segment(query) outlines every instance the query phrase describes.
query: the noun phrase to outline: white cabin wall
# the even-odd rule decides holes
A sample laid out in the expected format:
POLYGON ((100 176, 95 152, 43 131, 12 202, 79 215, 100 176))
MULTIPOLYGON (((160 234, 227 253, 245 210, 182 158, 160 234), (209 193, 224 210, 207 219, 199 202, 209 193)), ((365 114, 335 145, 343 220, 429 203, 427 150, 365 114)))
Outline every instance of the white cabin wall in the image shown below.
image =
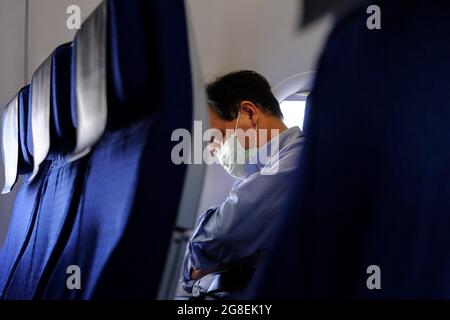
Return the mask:
POLYGON ((243 69, 253 69, 265 75, 273 86, 293 73, 314 69, 317 57, 330 26, 329 21, 325 19, 301 32, 298 27, 301 10, 301 0, 284 0, 280 1, 268 0, 186 0, 192 16, 193 26, 203 71, 206 80, 210 80, 216 76, 228 72, 243 69))
POLYGON ((29 31, 29 53, 28 57, 29 73, 29 81, 31 78, 32 74, 40 65, 52 52, 57 46, 73 40, 76 30, 69 30, 66 26, 66 21, 68 16, 66 12, 67 7, 71 5, 78 5, 81 10, 81 19, 83 22, 102 1, 100 0, 30 0, 29 31))

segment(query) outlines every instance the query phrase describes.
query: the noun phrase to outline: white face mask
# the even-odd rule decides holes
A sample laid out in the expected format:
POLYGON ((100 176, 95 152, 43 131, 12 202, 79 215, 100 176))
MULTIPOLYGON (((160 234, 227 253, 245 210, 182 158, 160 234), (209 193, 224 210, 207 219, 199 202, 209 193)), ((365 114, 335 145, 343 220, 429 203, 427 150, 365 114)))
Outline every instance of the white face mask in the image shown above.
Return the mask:
MULTIPOLYGON (((236 133, 240 117, 240 110, 239 112, 234 133, 228 137, 228 138, 221 147, 216 154, 219 162, 226 171, 232 176, 239 179, 245 179, 246 175, 245 164, 249 162, 249 160, 256 156, 258 149, 257 147, 246 150, 241 144, 238 139, 236 133)), ((257 133, 257 126, 256 131, 257 133)))

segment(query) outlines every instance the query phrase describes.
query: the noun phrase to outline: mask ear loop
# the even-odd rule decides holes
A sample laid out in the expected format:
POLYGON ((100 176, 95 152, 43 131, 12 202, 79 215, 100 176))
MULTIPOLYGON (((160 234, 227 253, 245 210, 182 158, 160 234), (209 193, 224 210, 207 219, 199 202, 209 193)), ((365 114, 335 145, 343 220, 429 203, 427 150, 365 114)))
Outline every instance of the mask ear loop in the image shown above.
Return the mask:
POLYGON ((235 130, 234 131, 236 132, 240 118, 241 113, 240 110, 239 111, 236 124, 235 126, 235 130))
POLYGON ((259 149, 259 144, 258 146, 259 138, 258 124, 256 122, 255 136, 256 134, 255 141, 255 147, 259 149))

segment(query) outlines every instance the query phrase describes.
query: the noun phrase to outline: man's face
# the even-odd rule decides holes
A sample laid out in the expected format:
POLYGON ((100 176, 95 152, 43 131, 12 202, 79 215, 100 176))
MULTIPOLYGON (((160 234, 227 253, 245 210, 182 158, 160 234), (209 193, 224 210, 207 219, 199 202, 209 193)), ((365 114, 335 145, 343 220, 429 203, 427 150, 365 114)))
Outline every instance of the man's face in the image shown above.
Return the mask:
POLYGON ((229 121, 221 119, 217 114, 217 113, 210 108, 208 108, 209 114, 210 125, 211 129, 215 129, 222 133, 216 136, 213 136, 209 142, 209 146, 213 154, 216 154, 227 137, 226 134, 230 132, 234 129, 236 125, 237 119, 229 121))
MULTIPOLYGON (((217 113, 208 107, 210 124, 211 128, 220 131, 221 136, 215 136, 209 141, 209 146, 214 155, 218 151, 225 140, 235 131, 237 120, 237 118, 230 121, 225 120, 219 117, 217 113)), ((241 111, 241 114, 238 125, 238 128, 244 131, 249 129, 253 129, 253 125, 247 113, 241 111)), ((246 149, 249 148, 249 140, 239 134, 243 132, 237 132, 239 141, 240 141, 242 146, 246 149)))

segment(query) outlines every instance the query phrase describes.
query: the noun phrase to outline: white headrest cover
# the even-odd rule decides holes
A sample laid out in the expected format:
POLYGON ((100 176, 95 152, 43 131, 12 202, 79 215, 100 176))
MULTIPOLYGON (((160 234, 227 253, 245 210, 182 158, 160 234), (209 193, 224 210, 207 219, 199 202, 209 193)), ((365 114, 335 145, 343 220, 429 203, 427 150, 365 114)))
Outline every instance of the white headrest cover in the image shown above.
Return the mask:
POLYGON ((104 1, 84 23, 75 40, 76 56, 76 67, 77 133, 77 140, 72 161, 88 153, 90 149, 101 137, 106 129, 107 119, 106 62, 107 10, 107 1, 104 1))
POLYGON ((2 145, 2 152, 5 171, 5 184, 2 191, 3 194, 9 193, 12 189, 17 180, 18 164, 19 141, 18 118, 18 95, 16 95, 12 101, 6 106, 3 112, 2 145))
POLYGON ((50 148, 50 123, 51 85, 51 62, 52 56, 49 56, 33 75, 31 85, 31 104, 30 108, 31 116, 32 141, 33 145, 34 169, 30 179, 31 181, 38 173, 40 164, 46 159, 50 148))

